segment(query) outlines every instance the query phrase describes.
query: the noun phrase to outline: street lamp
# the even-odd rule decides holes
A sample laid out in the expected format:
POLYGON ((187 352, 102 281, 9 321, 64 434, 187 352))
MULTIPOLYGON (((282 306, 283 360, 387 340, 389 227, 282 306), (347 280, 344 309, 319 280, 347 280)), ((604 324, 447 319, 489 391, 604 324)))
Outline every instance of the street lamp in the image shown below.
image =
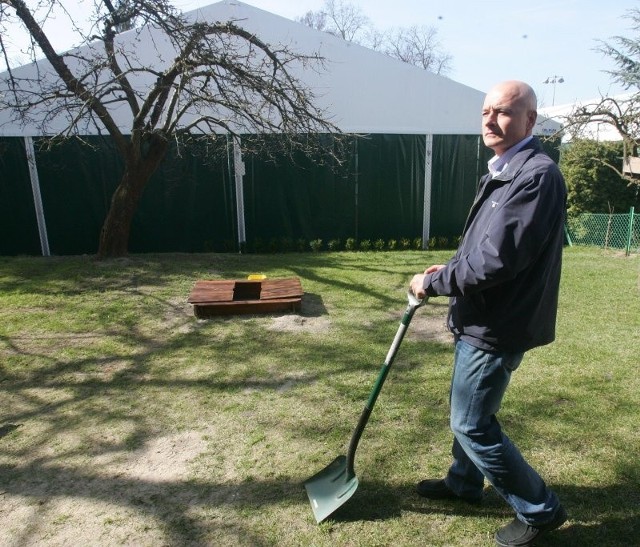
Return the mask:
POLYGON ((564 82, 564 80, 562 76, 553 75, 546 78, 546 80, 542 83, 545 84, 553 84, 553 93, 552 106, 556 105, 555 104, 555 96, 556 84, 558 83, 560 84, 564 82))

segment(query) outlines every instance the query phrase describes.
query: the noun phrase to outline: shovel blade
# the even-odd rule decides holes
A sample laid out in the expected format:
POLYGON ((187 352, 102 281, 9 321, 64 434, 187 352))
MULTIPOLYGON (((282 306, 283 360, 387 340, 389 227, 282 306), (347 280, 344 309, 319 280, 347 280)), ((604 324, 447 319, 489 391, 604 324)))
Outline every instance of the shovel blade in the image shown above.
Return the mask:
POLYGON ((304 484, 315 518, 318 523, 324 520, 351 498, 358 486, 358 480, 354 473, 350 478, 347 467, 347 457, 339 456, 330 464, 318 473, 308 479, 304 484))

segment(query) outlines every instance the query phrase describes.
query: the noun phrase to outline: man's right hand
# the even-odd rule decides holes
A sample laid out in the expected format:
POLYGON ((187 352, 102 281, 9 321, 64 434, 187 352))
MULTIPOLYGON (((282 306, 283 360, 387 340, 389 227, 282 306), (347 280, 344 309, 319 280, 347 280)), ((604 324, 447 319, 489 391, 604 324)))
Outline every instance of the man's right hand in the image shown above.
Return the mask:
POLYGON ((422 299, 426 296, 426 292, 424 288, 424 280, 427 274, 417 274, 413 276, 413 277, 410 283, 410 289, 414 296, 419 299, 422 299))
POLYGON ((414 275, 410 283, 410 290, 418 299, 422 299, 426 296, 426 292, 424 286, 425 281, 425 277, 429 274, 436 272, 445 267, 444 265, 433 265, 428 267, 423 274, 418 274, 414 275))

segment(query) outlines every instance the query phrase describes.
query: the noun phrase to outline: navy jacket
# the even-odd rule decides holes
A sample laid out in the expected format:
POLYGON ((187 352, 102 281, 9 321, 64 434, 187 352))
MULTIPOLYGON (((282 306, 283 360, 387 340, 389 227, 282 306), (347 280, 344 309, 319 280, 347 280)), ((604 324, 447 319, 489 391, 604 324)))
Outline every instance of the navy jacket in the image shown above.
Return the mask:
POLYGON ((535 138, 512 158, 505 170, 493 179, 488 173, 480 181, 478 191, 464 228, 462 241, 455 255, 444 268, 425 277, 425 290, 429 296, 450 296, 449 327, 454 334, 470 344, 485 350, 520 352, 554 341, 562 255, 566 202, 566 186, 558 167, 544 152, 539 141, 535 138))

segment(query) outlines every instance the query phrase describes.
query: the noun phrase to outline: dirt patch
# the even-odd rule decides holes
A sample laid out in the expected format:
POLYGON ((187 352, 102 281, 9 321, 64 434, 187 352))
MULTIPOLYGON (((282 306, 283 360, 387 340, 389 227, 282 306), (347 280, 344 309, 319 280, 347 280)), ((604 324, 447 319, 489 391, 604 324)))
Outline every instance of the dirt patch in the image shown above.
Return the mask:
POLYGON ((295 314, 282 316, 273 318, 267 329, 271 331, 286 332, 299 332, 322 333, 327 333, 330 329, 331 323, 328 317, 307 317, 295 314))
POLYGON ((104 454, 94 459, 95 463, 104 468, 108 468, 109 472, 119 477, 124 477, 147 482, 169 482, 187 479, 188 464, 206 449, 206 444, 199 432, 189 431, 152 439, 141 448, 133 452, 119 453, 104 454))
POLYGON ((453 337, 446 325, 446 312, 435 315, 430 315, 424 314, 418 311, 412 320, 411 324, 407 332, 407 338, 414 340, 433 341, 446 344, 453 344, 453 337))
POLYGON ((190 502, 185 497, 198 495, 197 490, 186 488, 174 494, 177 485, 188 484, 193 460, 207 450, 207 444, 201 431, 186 431, 151 439, 136 451, 121 450, 107 451, 76 467, 34 464, 32 470, 16 468, 17 482, 5 480, 5 490, 0 491, 0 522, 4 537, 0 544, 10 546, 35 545, 138 545, 142 546, 167 545, 166 532, 158 523, 167 518, 163 513, 175 505, 190 502))

